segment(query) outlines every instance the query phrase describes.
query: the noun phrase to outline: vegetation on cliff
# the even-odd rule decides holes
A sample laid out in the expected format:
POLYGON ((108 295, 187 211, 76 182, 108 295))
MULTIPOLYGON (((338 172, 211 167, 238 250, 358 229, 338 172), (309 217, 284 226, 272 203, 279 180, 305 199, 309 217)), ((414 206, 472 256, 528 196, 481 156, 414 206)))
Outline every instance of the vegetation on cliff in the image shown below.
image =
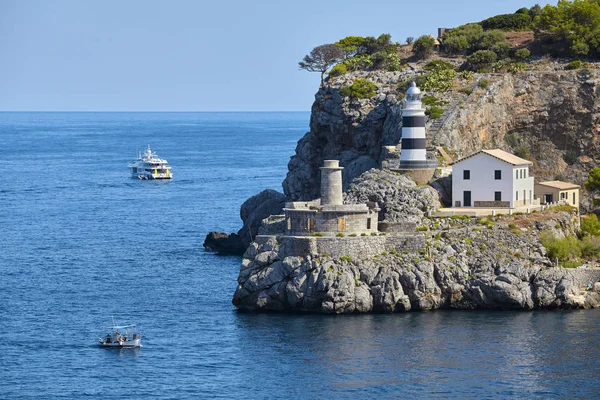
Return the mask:
POLYGON ((376 70, 401 71, 412 61, 424 60, 435 54, 453 57, 463 61, 461 69, 482 72, 513 72, 525 69, 523 62, 533 56, 543 56, 600 59, 600 0, 560 0, 557 5, 536 6, 518 9, 514 14, 497 15, 479 22, 469 23, 447 30, 437 40, 431 35, 424 35, 415 40, 412 36, 406 39, 406 44, 392 42, 390 34, 383 34, 377 37, 348 36, 334 43, 316 47, 300 63, 300 68, 320 72, 323 76, 327 71, 333 77, 356 71, 372 71, 376 70), (317 56, 326 49, 329 55, 336 53, 334 57, 317 56), (317 67, 311 60, 317 59, 317 67), (508 40, 509 33, 514 40, 508 40), (333 51, 335 46, 340 52, 333 51), (322 62, 327 57, 327 63, 322 62))

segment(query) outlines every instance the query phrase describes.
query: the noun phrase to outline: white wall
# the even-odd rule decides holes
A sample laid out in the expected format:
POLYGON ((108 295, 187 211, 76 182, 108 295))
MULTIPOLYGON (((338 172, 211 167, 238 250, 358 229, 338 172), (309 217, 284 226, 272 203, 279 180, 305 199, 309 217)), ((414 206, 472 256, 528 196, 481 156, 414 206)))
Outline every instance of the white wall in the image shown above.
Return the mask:
POLYGON ((528 166, 519 166, 513 168, 513 176, 514 184, 512 192, 512 199, 516 202, 516 206, 527 204, 531 204, 533 200, 534 192, 534 178, 529 176, 529 171, 528 166), (522 178, 516 179, 516 170, 520 170, 522 169, 526 169, 525 173, 526 173, 527 178, 521 179, 522 178), (525 190, 526 198, 527 202, 523 204, 523 196, 525 190), (516 201, 516 194, 518 190, 518 201, 516 201))
POLYGON ((501 201, 510 201, 510 207, 514 207, 515 195, 515 190, 520 190, 519 195, 521 201, 525 189, 528 200, 530 190, 533 197, 533 178, 529 177, 524 179, 516 179, 515 169, 527 168, 526 166, 518 167, 514 167, 510 164, 484 153, 481 153, 453 165, 452 192, 452 206, 454 206, 456 201, 460 201, 463 207, 463 191, 471 191, 471 206, 473 206, 475 201, 495 201, 495 191, 501 191, 501 201), (463 170, 470 170, 470 180, 463 180, 463 170), (495 180, 495 170, 501 170, 502 178, 499 180, 495 180))

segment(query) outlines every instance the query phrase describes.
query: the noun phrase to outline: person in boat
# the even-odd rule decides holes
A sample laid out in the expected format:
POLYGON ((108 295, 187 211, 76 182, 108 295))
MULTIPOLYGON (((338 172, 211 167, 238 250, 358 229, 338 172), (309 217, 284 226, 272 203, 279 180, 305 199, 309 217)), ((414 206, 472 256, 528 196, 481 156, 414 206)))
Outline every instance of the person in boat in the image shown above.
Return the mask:
POLYGON ((105 339, 105 343, 111 343, 111 338, 110 334, 107 334, 105 339))

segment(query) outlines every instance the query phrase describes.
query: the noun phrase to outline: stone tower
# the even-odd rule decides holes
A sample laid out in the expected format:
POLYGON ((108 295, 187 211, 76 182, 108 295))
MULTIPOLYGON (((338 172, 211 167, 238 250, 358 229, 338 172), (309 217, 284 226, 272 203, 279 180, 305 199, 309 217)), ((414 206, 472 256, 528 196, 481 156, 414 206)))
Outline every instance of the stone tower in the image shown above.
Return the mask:
POLYGON ((324 167, 320 167, 321 173, 321 205, 343 205, 342 186, 342 173, 343 167, 339 167, 339 160, 324 160, 324 167))
POLYGON ((400 163, 400 168, 421 168, 426 167, 427 163, 426 145, 425 112, 422 106, 421 99, 421 92, 414 81, 406 94, 406 103, 405 107, 402 111, 402 133, 400 163))

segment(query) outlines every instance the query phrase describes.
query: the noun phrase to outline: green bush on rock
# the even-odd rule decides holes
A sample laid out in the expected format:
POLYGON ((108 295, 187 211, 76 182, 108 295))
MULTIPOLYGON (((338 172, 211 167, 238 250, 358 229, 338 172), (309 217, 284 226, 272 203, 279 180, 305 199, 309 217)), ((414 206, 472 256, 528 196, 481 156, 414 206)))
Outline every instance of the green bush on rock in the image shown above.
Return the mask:
POLYGON ((347 73, 347 66, 343 63, 339 63, 334 66, 328 73, 330 77, 335 77, 343 75, 347 73))
POLYGON ((357 78, 352 85, 344 87, 340 91, 341 95, 345 97, 357 98, 359 99, 370 98, 375 95, 377 90, 377 86, 373 83, 363 78, 357 78))

